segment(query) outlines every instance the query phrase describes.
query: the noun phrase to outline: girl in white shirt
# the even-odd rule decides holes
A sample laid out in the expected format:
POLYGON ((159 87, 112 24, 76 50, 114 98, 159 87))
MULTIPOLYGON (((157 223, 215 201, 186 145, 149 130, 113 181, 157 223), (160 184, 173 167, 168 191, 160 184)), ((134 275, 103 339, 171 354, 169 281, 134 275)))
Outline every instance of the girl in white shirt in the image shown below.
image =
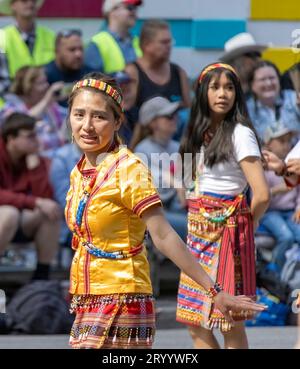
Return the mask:
MULTIPOLYGON (((185 160, 189 165, 184 167, 184 178, 191 178, 192 187, 188 191, 188 237, 187 244, 190 251, 214 281, 226 291, 235 295, 246 295, 255 299, 256 282, 255 265, 255 255, 253 231, 269 203, 269 189, 264 176, 260 149, 255 131, 248 118, 239 79, 234 69, 226 64, 218 63, 207 66, 200 75, 192 108, 190 121, 181 144, 180 153, 183 160, 187 153, 192 153, 192 160, 185 160), (249 208, 245 194, 249 184, 252 191, 252 200, 249 208)), ((213 295, 208 296, 201 286, 192 281, 186 274, 182 273, 178 293, 177 320, 189 326, 190 333, 193 339, 195 348, 220 348, 213 334, 213 328, 219 328, 224 336, 225 348, 248 348, 248 344, 243 321, 252 317, 252 312, 232 313, 235 324, 231 324, 215 306, 213 295)))

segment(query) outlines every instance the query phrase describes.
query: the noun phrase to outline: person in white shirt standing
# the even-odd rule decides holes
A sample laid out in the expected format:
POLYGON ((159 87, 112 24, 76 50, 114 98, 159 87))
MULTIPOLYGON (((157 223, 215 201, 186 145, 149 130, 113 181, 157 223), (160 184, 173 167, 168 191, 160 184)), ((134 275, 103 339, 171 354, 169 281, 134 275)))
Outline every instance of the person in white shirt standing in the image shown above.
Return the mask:
MULTIPOLYGON (((222 289, 235 295, 245 295, 255 299, 256 287, 254 229, 258 224, 260 218, 268 207, 270 196, 262 165, 261 152, 255 131, 247 115, 240 82, 236 72, 230 65, 219 63, 207 65, 201 73, 197 84, 189 123, 180 148, 182 159, 190 165, 184 166, 184 178, 190 177, 192 185, 187 192, 188 212, 188 233, 187 246, 191 252, 217 285, 222 289), (252 191, 252 199, 249 207, 246 194, 249 185, 252 191), (189 161, 185 160, 187 154, 191 154, 189 161)), ((231 313, 235 324, 231 324, 215 306, 214 299, 215 291, 207 293, 182 272, 179 286, 177 312, 177 320, 189 326, 189 330, 194 342, 195 348, 219 348, 219 344, 213 334, 213 328, 219 328, 224 336, 225 348, 249 348, 243 320, 252 318, 251 312, 231 313)))

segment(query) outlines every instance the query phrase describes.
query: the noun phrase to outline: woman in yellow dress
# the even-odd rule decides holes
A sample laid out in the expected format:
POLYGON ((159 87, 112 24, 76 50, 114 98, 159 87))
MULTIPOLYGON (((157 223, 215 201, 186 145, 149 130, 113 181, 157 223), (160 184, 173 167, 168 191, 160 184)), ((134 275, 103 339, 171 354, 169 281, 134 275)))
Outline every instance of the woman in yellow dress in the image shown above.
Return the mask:
POLYGON ((265 307, 256 304, 244 296, 235 297, 223 292, 221 286, 215 285, 189 252, 180 238, 167 222, 161 208, 161 202, 148 170, 139 159, 120 143, 117 133, 123 121, 122 98, 121 90, 114 80, 98 73, 91 73, 76 84, 70 97, 69 110, 69 119, 74 140, 83 152, 83 156, 71 173, 71 182, 65 211, 67 223, 73 234, 72 246, 76 252, 72 263, 70 292, 73 296, 71 307, 76 316, 71 332, 70 343, 73 348, 151 348, 155 331, 155 313, 149 269, 144 241, 147 227, 157 248, 168 257, 198 283, 202 285, 224 315, 231 321, 231 312, 245 310, 262 311, 265 307))

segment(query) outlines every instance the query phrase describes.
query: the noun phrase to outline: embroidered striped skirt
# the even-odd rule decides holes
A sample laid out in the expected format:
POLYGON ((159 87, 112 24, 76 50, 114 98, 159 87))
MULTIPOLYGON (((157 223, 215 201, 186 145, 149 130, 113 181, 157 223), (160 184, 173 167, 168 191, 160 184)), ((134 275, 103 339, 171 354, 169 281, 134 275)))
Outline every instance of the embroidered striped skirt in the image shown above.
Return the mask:
MULTIPOLYGON (((221 284, 225 291, 233 295, 246 295, 255 300, 256 283, 255 252, 252 217, 244 195, 233 213, 222 223, 213 223, 202 214, 203 208, 208 213, 220 214, 237 202, 236 198, 209 193, 202 195, 200 199, 189 200, 188 227, 188 233, 187 246, 204 270, 209 274, 213 281, 221 284)), ((177 299, 177 309, 176 320, 185 324, 193 326, 201 326, 208 329, 218 328, 224 331, 229 331, 232 327, 219 310, 215 308, 212 300, 206 296, 206 291, 186 275, 181 273, 177 299)), ((251 319, 254 315, 249 311, 244 311, 238 314, 233 314, 233 320, 239 320, 251 319)))
POLYGON ((72 300, 70 312, 77 314, 71 330, 70 339, 71 348, 84 349, 148 349, 152 347, 155 331, 155 314, 154 297, 147 295, 136 294, 122 295, 114 294, 116 295, 103 295, 99 296, 91 295, 74 295, 72 300))

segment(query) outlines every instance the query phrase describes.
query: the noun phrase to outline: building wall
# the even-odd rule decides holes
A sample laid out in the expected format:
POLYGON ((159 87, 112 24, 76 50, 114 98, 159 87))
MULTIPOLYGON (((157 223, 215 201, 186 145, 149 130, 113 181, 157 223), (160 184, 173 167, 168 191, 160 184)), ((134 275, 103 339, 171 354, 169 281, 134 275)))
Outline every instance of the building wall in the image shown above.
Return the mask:
MULTIPOLYGON (((300 43, 300 11, 299 0, 238 0, 144 0, 144 5, 139 12, 140 20, 135 28, 135 33, 139 32, 143 20, 151 18, 161 18, 167 20, 170 24, 175 42, 172 59, 186 69, 191 78, 195 77, 203 66, 218 59, 222 52, 225 42, 237 33, 246 31, 252 33, 258 43, 272 46, 265 55, 280 65, 280 70, 284 70, 300 58, 299 54, 287 49, 294 43, 300 43)), ((104 25, 101 16, 101 0, 46 0, 40 14, 40 23, 45 25, 57 31, 63 28, 82 28, 86 42, 104 25)), ((10 23, 12 18, 6 17, 1 17, 0 26, 10 23)))

